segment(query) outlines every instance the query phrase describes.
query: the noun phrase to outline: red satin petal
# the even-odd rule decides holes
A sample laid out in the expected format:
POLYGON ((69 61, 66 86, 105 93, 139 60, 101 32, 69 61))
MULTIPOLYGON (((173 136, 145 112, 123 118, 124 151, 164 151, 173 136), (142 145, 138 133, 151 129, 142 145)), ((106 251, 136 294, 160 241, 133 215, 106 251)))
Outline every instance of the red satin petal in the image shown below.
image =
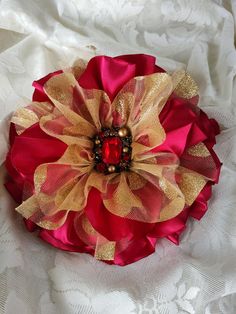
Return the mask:
MULTIPOLYGON (((9 193, 13 198, 16 203, 20 204, 22 201, 22 195, 24 183, 23 179, 21 183, 19 180, 19 177, 17 180, 16 178, 12 179, 12 178, 8 176, 4 185, 7 190, 9 193)), ((32 194, 33 192, 33 186, 32 188, 32 194)))
POLYGON ((16 131, 15 125, 12 123, 10 125, 9 136, 10 146, 12 146, 14 142, 16 136, 18 136, 17 132, 16 131))
POLYGON ((189 216, 193 217, 198 220, 202 218, 206 212, 208 208, 207 202, 211 196, 212 186, 211 182, 206 184, 206 185, 199 194, 194 203, 190 207, 186 207, 179 215, 169 220, 164 222, 158 223, 151 233, 152 236, 161 237, 159 238, 165 237, 177 245, 179 244, 179 237, 184 230, 186 226, 186 222, 189 216))
MULTIPOLYGON (((115 256, 114 261, 110 262, 107 263, 111 264, 115 264, 117 265, 124 266, 133 263, 153 253, 155 250, 156 239, 155 239, 148 237, 142 237, 144 238, 133 239, 133 240, 129 242, 125 239, 126 242, 125 249, 115 254, 115 256)), ((117 245, 119 250, 119 242, 117 245)))
POLYGON ((161 238, 167 237, 177 232, 182 232, 185 228, 185 222, 178 216, 174 218, 167 221, 161 222, 156 224, 152 231, 149 235, 154 237, 161 238))
POLYGON ((140 76, 147 75, 160 72, 160 73, 167 72, 163 69, 155 65, 156 59, 154 56, 152 56, 144 54, 132 54, 130 55, 126 55, 118 56, 113 59, 118 60, 122 60, 128 63, 135 64, 136 68, 135 76, 140 76))
POLYGON ((121 56, 113 58, 105 56, 97 56, 91 59, 88 64, 87 67, 80 77, 78 81, 80 85, 84 88, 89 89, 101 89, 105 91, 108 95, 112 101, 120 89, 131 79, 136 76, 145 75, 157 72, 164 72, 164 70, 160 68, 155 66, 155 58, 144 54, 130 55, 121 56))
MULTIPOLYGON (((78 213, 70 212, 66 221, 65 224, 56 230, 52 230, 40 229, 39 233, 39 237, 48 243, 55 247, 66 251, 88 253, 94 256, 94 248, 86 244, 79 238, 75 229, 74 222, 78 213)), ((156 239, 149 237, 145 237, 139 238, 134 238, 131 240, 124 239, 117 243, 116 251, 114 261, 104 261, 109 264, 114 264, 122 266, 132 263, 136 261, 151 254, 155 251, 155 247, 156 239)), ((35 231, 35 226, 29 221, 26 222, 29 231, 35 231)))
MULTIPOLYGON (((184 231, 186 222, 189 214, 195 218, 200 219, 207 209, 206 205, 205 205, 210 196, 211 186, 207 185, 198 196, 195 204, 182 211, 177 217, 165 222, 155 224, 155 228, 151 232, 141 235, 141 237, 136 237, 133 235, 130 237, 126 237, 117 240, 117 246, 114 261, 105 261, 109 264, 114 264, 122 266, 132 263, 155 252, 155 246, 157 238, 161 238, 165 237, 174 243, 179 245, 179 236, 184 231)), ((60 249, 75 252, 85 252, 94 255, 94 249, 83 242, 78 236, 74 226, 75 217, 78 213, 70 212, 64 225, 56 230, 50 230, 40 229, 39 235, 43 240, 60 249)), ((90 196, 91 204, 87 205, 93 207, 98 204, 98 199, 101 198, 97 190, 93 190, 93 192, 90 196)), ((31 231, 35 231, 35 226, 29 221, 27 221, 27 228, 31 231)), ((142 229, 141 225, 146 225, 141 222, 139 228, 142 229)))
POLYGON ((145 223, 117 216, 111 213, 104 207, 101 196, 99 191, 95 189, 92 189, 88 197, 87 204, 85 211, 88 218, 93 227, 106 238, 111 241, 115 241, 119 240, 123 238, 129 239, 134 238, 141 238, 148 234, 151 231, 155 224, 145 223))
POLYGON ((53 246, 63 250, 74 252, 85 252, 93 255, 94 253, 94 249, 87 245, 78 237, 74 226, 74 222, 75 218, 78 213, 74 212, 70 212, 68 215, 66 222, 59 228, 55 230, 51 230, 41 229, 39 233, 39 237, 53 246))
POLYGON ((37 226, 34 222, 29 219, 25 219, 24 217, 24 222, 26 227, 29 232, 33 232, 38 229, 41 228, 37 226))
POLYGON ((19 201, 20 195, 22 196, 23 190, 26 189, 28 190, 27 195, 30 189, 33 193, 33 177, 35 169, 41 164, 58 160, 62 155, 67 147, 64 143, 59 140, 48 135, 41 130, 38 123, 36 123, 26 130, 20 135, 14 134, 14 143, 11 148, 7 156, 6 161, 6 167, 11 178, 6 184, 6 186, 15 199, 15 200, 19 201))
POLYGON ((159 146, 153 149, 154 152, 165 151, 169 151, 174 153, 180 156, 184 152, 187 147, 191 146, 207 139, 207 132, 206 134, 199 128, 197 123, 200 118, 200 111, 193 105, 188 100, 172 97, 166 104, 163 109, 160 115, 160 121, 166 133, 166 138, 164 142, 159 146))
POLYGON ((212 194, 212 183, 208 182, 202 190, 193 204, 191 205, 189 214, 196 219, 200 220, 203 217, 206 212, 208 208, 208 206, 207 202, 210 198, 212 194))
POLYGON ((98 56, 91 59, 88 64, 87 67, 80 77, 78 82, 83 88, 90 89, 94 88, 103 90, 107 93, 111 100, 112 100, 125 83, 135 76, 135 64, 130 64, 122 60, 114 60, 113 58, 105 56, 98 56))

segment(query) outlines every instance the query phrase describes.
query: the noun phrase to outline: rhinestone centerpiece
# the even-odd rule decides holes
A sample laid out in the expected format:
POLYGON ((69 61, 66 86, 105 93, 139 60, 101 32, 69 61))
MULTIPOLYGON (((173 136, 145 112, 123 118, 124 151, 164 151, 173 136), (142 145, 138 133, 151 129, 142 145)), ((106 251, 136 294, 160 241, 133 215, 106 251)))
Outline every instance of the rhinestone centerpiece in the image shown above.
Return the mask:
POLYGON ((124 127, 120 128, 114 128, 104 128, 93 138, 94 166, 95 170, 102 173, 107 174, 115 172, 128 171, 130 167, 131 159, 132 147, 131 149, 132 139, 131 134, 128 128, 124 127))
POLYGON ((111 137, 105 139, 102 146, 102 159, 104 163, 108 164, 112 164, 116 165, 120 163, 122 156, 122 142, 120 138, 118 137, 111 137))

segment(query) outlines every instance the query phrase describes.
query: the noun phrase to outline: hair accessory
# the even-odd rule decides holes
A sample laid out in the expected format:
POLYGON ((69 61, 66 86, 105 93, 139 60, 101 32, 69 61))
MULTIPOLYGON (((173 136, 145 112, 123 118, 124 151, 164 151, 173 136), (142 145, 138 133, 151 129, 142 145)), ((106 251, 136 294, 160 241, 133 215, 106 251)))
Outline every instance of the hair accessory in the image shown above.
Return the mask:
POLYGON ((10 131, 10 149, 6 159, 6 166, 9 175, 6 183, 6 187, 18 204, 15 210, 23 216, 28 231, 38 231, 38 236, 55 247, 63 250, 88 253, 107 263, 121 265, 132 263, 154 252, 157 240, 164 237, 177 244, 189 216, 200 219, 207 210, 207 202, 211 195, 212 185, 218 182, 221 164, 214 151, 215 137, 219 132, 219 127, 216 121, 209 118, 198 106, 198 86, 189 74, 182 70, 169 74, 161 68, 155 65, 155 58, 148 55, 139 54, 114 57, 96 56, 87 63, 80 59, 72 68, 52 73, 33 83, 35 89, 32 102, 25 107, 17 110, 12 117, 10 131))

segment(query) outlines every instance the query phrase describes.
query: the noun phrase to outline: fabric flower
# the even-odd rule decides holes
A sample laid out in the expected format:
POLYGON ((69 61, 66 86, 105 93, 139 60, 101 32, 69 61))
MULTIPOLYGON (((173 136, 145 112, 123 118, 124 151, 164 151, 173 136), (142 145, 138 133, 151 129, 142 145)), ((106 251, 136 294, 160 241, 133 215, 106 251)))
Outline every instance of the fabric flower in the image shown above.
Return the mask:
POLYGON ((111 264, 124 265, 131 263, 152 253, 158 238, 166 237, 176 244, 189 216, 200 219, 207 209, 207 201, 211 194, 211 186, 219 180, 220 163, 212 148, 215 143, 215 135, 219 133, 218 124, 197 107, 198 97, 197 85, 185 71, 178 71, 170 75, 155 64, 155 58, 147 55, 128 55, 114 58, 103 56, 94 57, 87 65, 81 60, 72 68, 52 73, 33 83, 35 90, 32 103, 16 111, 12 118, 10 133, 11 146, 6 162, 9 177, 6 187, 20 205, 16 209, 26 220, 26 226, 31 231, 38 229, 41 238, 54 246, 64 250, 89 253, 99 259, 111 264))

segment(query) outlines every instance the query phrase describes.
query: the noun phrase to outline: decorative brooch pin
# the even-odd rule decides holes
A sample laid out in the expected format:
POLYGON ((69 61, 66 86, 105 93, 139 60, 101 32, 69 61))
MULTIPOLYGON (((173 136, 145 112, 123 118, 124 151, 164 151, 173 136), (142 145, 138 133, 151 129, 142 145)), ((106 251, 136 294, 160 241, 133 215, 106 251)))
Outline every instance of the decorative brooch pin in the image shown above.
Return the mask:
POLYGON ((165 237, 177 244, 189 216, 200 219, 207 210, 207 202, 211 195, 212 185, 218 182, 221 164, 213 149, 216 136, 219 132, 219 127, 215 119, 210 119, 197 105, 199 97, 197 83, 184 71, 178 71, 170 75, 161 68, 155 65, 155 58, 148 55, 139 54, 115 57, 97 56, 86 63, 80 59, 72 68, 52 73, 33 83, 34 89, 33 100, 28 106, 18 109, 12 116, 10 130, 10 149, 6 159, 6 166, 8 173, 6 187, 18 204, 16 211, 22 215, 29 231, 37 231, 39 237, 54 246, 63 250, 88 253, 107 263, 121 265, 132 263, 154 252, 157 239, 165 237))

